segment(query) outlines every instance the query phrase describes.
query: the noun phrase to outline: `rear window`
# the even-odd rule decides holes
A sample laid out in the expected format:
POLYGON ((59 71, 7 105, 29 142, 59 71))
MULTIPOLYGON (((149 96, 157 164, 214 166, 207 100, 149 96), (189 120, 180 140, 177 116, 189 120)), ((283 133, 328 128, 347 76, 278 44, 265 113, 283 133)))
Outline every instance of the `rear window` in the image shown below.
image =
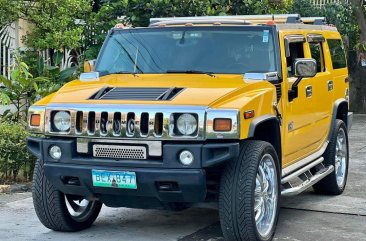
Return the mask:
POLYGON ((331 53, 331 57, 333 66, 333 69, 339 69, 347 67, 347 63, 345 53, 343 44, 341 40, 339 39, 328 39, 327 41, 331 53))

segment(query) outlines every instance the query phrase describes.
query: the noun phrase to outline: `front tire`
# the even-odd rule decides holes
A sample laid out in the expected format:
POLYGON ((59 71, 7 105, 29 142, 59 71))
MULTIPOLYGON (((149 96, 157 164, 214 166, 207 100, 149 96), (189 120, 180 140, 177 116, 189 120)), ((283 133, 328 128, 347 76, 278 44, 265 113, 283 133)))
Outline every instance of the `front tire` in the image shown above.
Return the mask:
POLYGON ((33 180, 32 192, 34 208, 39 219, 44 226, 55 231, 59 231, 70 232, 82 230, 90 227, 98 216, 102 206, 101 202, 95 201, 88 201, 79 196, 67 195, 57 190, 46 178, 43 171, 43 160, 37 160, 34 171, 33 180))
POLYGON ((323 156, 324 158, 324 163, 326 166, 333 165, 335 169, 332 173, 314 185, 313 188, 316 193, 328 195, 338 195, 342 194, 345 189, 348 175, 349 153, 348 134, 347 129, 345 123, 341 120, 337 119, 334 131, 327 148, 323 156))
POLYGON ((220 185, 219 210, 221 226, 225 239, 231 241, 254 240, 266 241, 272 239, 274 235, 279 215, 279 198, 280 192, 278 158, 273 146, 266 142, 260 141, 246 141, 242 143, 239 158, 228 163, 223 172, 220 185))

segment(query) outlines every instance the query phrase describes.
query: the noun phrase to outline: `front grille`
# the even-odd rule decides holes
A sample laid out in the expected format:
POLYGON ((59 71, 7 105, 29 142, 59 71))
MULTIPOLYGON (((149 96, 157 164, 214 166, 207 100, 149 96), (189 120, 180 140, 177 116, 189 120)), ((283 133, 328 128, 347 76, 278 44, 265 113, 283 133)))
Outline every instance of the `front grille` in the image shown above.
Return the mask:
POLYGON ((176 139, 203 139, 203 135, 205 114, 205 107, 191 107, 187 108, 182 106, 176 106, 172 107, 148 105, 81 105, 77 106, 73 105, 64 105, 61 107, 51 107, 46 110, 45 120, 47 124, 45 130, 46 134, 59 135, 63 136, 66 135, 80 137, 102 137, 126 139, 155 139, 159 140, 176 139), (175 113, 192 113, 198 118, 198 130, 196 135, 182 137, 174 134, 175 113), (52 130, 51 126, 52 118, 52 114, 61 110, 65 110, 70 112, 71 116, 71 127, 69 133, 59 133, 52 130))
POLYGON ((103 145, 93 145, 93 156, 96 157, 102 158, 121 159, 137 159, 141 160, 146 159, 146 147, 142 146, 125 146, 103 145))

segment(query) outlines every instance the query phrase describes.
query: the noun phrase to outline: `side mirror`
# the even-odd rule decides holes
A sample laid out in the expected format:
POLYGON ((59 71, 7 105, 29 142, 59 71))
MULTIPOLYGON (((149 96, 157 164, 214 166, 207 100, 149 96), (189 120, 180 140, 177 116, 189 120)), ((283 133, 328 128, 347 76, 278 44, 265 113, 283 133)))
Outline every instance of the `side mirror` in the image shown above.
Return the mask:
POLYGON ((297 59, 295 59, 293 66, 295 76, 301 78, 309 78, 314 77, 317 73, 317 63, 315 59, 311 59, 299 58, 297 59))
POLYGON ((293 84, 291 88, 288 93, 289 102, 296 98, 298 97, 298 86, 302 79, 305 78, 309 78, 314 77, 317 73, 317 63, 315 59, 298 58, 297 60, 296 58, 293 64, 294 76, 298 78, 293 84))
POLYGON ((87 73, 92 72, 94 71, 94 67, 96 62, 95 58, 94 60, 84 61, 84 72, 87 73))

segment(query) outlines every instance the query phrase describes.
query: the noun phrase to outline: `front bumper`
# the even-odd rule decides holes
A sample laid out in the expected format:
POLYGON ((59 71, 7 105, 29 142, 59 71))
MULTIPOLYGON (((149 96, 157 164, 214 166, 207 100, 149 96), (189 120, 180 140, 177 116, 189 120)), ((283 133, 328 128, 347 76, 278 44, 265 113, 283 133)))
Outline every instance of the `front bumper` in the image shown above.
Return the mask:
POLYGON ((202 143, 198 144, 182 143, 163 143, 162 157, 143 160, 117 160, 101 158, 94 158, 92 154, 79 154, 76 150, 76 139, 32 138, 28 139, 28 148, 34 155, 43 160, 44 164, 44 172, 47 179, 59 190, 66 194, 80 195, 92 199, 98 199, 108 206, 119 207, 150 208, 158 208, 162 206, 166 203, 176 202, 191 203, 201 202, 205 200, 207 191, 206 182, 206 172, 207 168, 214 167, 237 157, 239 152, 239 143, 202 143), (93 169, 97 170, 116 171, 130 171, 136 173, 137 185, 137 190, 94 187, 91 174, 93 169), (191 166, 187 167, 182 165, 178 160, 179 153, 183 150, 189 150, 194 154, 195 160, 191 166), (62 158, 58 161, 53 160, 48 154, 48 150, 53 145, 57 145, 62 148, 63 153, 62 158))

